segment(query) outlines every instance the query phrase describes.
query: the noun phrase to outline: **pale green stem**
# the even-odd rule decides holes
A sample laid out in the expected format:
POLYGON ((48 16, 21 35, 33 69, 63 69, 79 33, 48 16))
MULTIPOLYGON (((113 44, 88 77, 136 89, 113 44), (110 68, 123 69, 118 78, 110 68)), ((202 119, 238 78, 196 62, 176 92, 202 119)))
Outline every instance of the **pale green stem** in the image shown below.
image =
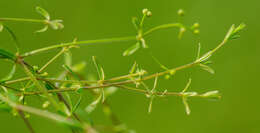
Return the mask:
MULTIPOLYGON (((91 40, 82 41, 74 42, 64 43, 56 45, 53 45, 48 47, 42 48, 28 52, 23 54, 22 57, 26 57, 29 56, 46 51, 54 49, 59 48, 70 46, 77 45, 87 45, 91 44, 106 43, 116 42, 129 41, 138 39, 135 37, 137 36, 130 36, 128 37, 123 37, 107 39, 91 40)), ((149 35, 150 34, 155 31, 162 29, 164 29, 176 27, 183 27, 183 25, 179 23, 173 23, 169 24, 165 24, 157 26, 153 28, 152 28, 143 34, 143 36, 149 35)))
POLYGON ((61 51, 48 61, 39 71, 40 72, 41 72, 45 69, 54 61, 66 51, 66 48, 63 48, 61 51))
POLYGON ((5 97, 1 94, 0 95, 0 100, 5 102, 12 107, 18 110, 20 110, 30 113, 43 117, 56 121, 61 122, 68 125, 74 126, 79 128, 83 128, 83 126, 79 123, 73 120, 69 119, 68 119, 65 117, 52 113, 45 110, 44 111, 39 109, 26 106, 18 104, 12 101, 5 97))
POLYGON ((12 21, 25 22, 41 23, 46 23, 46 20, 32 19, 18 18, 0 18, 0 21, 12 21))

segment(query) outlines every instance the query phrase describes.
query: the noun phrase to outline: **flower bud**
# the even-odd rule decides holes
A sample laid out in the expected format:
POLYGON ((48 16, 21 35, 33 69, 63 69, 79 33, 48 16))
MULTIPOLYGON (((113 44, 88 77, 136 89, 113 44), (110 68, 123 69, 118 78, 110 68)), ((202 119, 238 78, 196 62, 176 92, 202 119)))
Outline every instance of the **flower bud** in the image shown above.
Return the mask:
POLYGON ((142 12, 145 16, 147 14, 149 10, 146 8, 142 10, 142 12))
POLYGON ((192 27, 195 28, 199 28, 200 27, 199 23, 194 23, 192 27))
POLYGON ((184 10, 183 9, 179 9, 177 13, 179 16, 184 16, 185 14, 184 10))
POLYGON ((195 34, 199 34, 200 32, 201 31, 197 29, 192 32, 195 34))

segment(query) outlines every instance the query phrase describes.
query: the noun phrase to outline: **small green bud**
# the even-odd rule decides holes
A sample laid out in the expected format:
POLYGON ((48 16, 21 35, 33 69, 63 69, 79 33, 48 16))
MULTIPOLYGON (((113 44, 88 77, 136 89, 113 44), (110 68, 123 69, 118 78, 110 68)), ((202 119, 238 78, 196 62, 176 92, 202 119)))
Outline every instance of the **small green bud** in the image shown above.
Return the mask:
POLYGON ((168 75, 165 75, 165 79, 168 79, 166 80, 170 79, 170 75, 166 74, 168 75))
POLYGON ((45 72, 40 75, 42 76, 48 76, 48 74, 49 73, 45 72))
POLYGON ((199 23, 194 23, 192 27, 195 28, 199 28, 200 27, 199 23))
POLYGON ((179 16, 184 16, 185 14, 184 10, 183 9, 179 9, 177 13, 179 16))
POLYGON ((40 70, 39 69, 39 67, 37 66, 33 66, 34 71, 40 70))
POLYGON ((143 15, 147 15, 145 16, 150 17, 152 16, 152 12, 150 11, 146 8, 144 9, 143 9, 142 13, 143 11, 143 15))
POLYGON ((48 107, 50 104, 50 102, 49 101, 45 101, 42 105, 42 109, 43 107, 44 109, 48 107))
POLYGON ((169 71, 170 75, 174 75, 176 72, 176 70, 171 70, 169 71))
POLYGON ((146 17, 151 17, 152 16, 152 12, 150 11, 148 11, 146 15, 148 16, 146 17))
POLYGON ((199 34, 200 32, 201 31, 197 29, 192 32, 195 34, 199 34))
POLYGON ((142 12, 145 16, 147 14, 149 10, 146 8, 142 10, 142 12))

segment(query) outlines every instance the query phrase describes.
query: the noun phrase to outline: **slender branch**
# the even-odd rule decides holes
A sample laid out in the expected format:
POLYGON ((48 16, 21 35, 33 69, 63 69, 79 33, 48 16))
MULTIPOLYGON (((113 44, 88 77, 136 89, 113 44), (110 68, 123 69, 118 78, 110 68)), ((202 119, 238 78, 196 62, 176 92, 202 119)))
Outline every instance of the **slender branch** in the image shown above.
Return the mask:
POLYGON ((39 73, 43 71, 45 69, 54 61, 66 51, 66 48, 63 48, 61 51, 48 61, 39 71, 39 73))
POLYGON ((31 133, 35 133, 35 132, 31 125, 29 121, 25 116, 23 111, 19 110, 18 111, 18 112, 21 117, 26 125, 30 132, 31 133))
POLYGON ((11 106, 12 107, 18 110, 22 110, 22 111, 34 114, 40 116, 56 121, 69 125, 80 128, 83 128, 83 126, 79 123, 76 121, 69 119, 66 118, 62 116, 58 115, 54 113, 49 112, 45 110, 44 111, 39 109, 23 105, 18 104, 10 100, 1 94, 0 95, 0 100, 4 101, 5 102, 11 106))
POLYGON ((46 51, 58 48, 66 47, 71 46, 83 44, 86 45, 101 43, 118 42, 127 41, 134 40, 137 38, 134 36, 130 36, 128 37, 124 37, 116 38, 106 39, 92 40, 82 41, 74 42, 64 43, 56 45, 54 45, 47 47, 31 51, 32 52, 28 52, 22 55, 22 57, 26 57, 30 56, 46 51))
POLYGON ((40 23, 46 23, 46 20, 32 19, 18 18, 0 18, 0 21, 10 21, 23 22, 27 22, 40 23))
MULTIPOLYGON (((84 41, 72 42, 66 43, 55 45, 54 45, 47 47, 31 51, 23 54, 22 57, 26 57, 46 51, 58 48, 70 46, 83 44, 85 45, 101 43, 107 43, 116 42, 129 41, 138 39, 135 37, 137 36, 129 36, 127 37, 123 37, 107 39, 90 40, 84 41)), ((178 23, 173 23, 169 24, 165 24, 157 26, 153 28, 152 28, 143 34, 145 36, 146 36, 158 30, 170 28, 179 27, 185 27, 182 24, 178 23)))

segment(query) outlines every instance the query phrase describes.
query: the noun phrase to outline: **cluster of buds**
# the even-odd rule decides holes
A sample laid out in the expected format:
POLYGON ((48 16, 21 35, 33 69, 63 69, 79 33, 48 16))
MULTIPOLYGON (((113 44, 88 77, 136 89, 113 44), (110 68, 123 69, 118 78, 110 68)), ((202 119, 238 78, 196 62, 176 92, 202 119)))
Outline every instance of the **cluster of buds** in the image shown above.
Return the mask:
POLYGON ((143 14, 144 15, 148 17, 151 17, 152 16, 152 12, 150 11, 146 8, 142 10, 143 14))

